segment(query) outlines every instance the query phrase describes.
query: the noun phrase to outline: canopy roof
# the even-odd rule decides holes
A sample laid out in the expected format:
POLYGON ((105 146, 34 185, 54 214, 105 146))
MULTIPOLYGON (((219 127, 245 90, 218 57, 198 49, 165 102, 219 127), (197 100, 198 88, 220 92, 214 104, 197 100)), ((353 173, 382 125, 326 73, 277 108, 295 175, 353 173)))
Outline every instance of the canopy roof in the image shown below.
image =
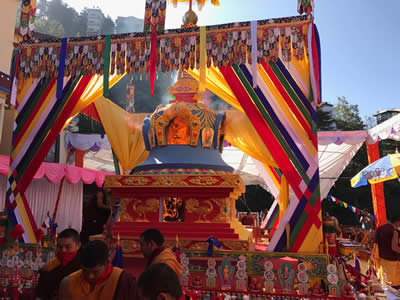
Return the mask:
MULTIPOLYGON (((86 184, 92 184, 94 181, 98 187, 102 187, 104 180, 105 176, 114 174, 90 169, 80 168, 70 165, 61 164, 57 163, 49 163, 43 162, 39 169, 34 176, 34 180, 40 179, 44 177, 51 183, 59 183, 65 177, 68 183, 75 184, 81 181, 86 184)), ((0 175, 8 176, 9 167, 10 161, 10 157, 2 155, 0 155, 0 175)))

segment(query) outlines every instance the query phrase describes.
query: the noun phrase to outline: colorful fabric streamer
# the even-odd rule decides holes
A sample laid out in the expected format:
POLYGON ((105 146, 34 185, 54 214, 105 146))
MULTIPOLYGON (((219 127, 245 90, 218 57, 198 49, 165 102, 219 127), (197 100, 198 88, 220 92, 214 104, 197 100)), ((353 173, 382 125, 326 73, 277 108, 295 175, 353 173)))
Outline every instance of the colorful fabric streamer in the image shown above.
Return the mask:
POLYGON ((65 66, 66 51, 67 45, 67 38, 63 38, 61 44, 61 49, 59 67, 58 72, 57 87, 56 96, 58 100, 61 100, 63 94, 63 90, 64 84, 63 85, 65 66))
POLYGON ((257 44, 257 21, 251 21, 251 26, 250 24, 251 30, 251 45, 252 69, 252 73, 254 77, 253 80, 253 88, 256 88, 257 86, 257 75, 258 77, 257 66, 258 62, 257 61, 257 51, 258 53, 257 44))
POLYGON ((104 54, 104 70, 103 75, 103 96, 105 97, 109 97, 109 82, 110 62, 111 42, 111 37, 112 36, 108 35, 105 37, 104 54))
POLYGON ((211 237, 207 240, 208 244, 208 256, 212 256, 213 254, 213 250, 214 246, 218 248, 220 248, 222 246, 220 242, 219 242, 217 238, 211 237))
MULTIPOLYGON (((356 214, 361 216, 363 212, 363 210, 360 210, 360 209, 353 206, 332 196, 329 193, 326 199, 328 199, 327 200, 335 203, 340 206, 344 208, 346 208, 356 214)), ((375 215, 371 214, 370 215, 371 217, 374 222, 375 222, 375 215)))
POLYGON ((121 246, 119 240, 116 246, 114 260, 113 258, 112 265, 115 267, 123 268, 123 255, 121 246))
POLYGON ((312 251, 318 249, 305 242, 306 235, 316 235, 322 223, 318 215, 321 208, 320 202, 317 145, 314 114, 316 103, 309 100, 283 63, 278 59, 276 63, 268 63, 264 62, 258 65, 257 88, 253 88, 254 79, 252 68, 248 65, 219 67, 223 77, 271 154, 293 190, 296 198, 291 200, 268 247, 267 251, 282 251, 286 246, 286 224, 290 224, 290 251, 298 251, 305 249, 312 251), (298 121, 287 121, 294 115, 298 121), (297 122, 292 124, 297 126, 290 126, 291 122, 297 122), (307 148, 302 146, 307 144, 307 148))

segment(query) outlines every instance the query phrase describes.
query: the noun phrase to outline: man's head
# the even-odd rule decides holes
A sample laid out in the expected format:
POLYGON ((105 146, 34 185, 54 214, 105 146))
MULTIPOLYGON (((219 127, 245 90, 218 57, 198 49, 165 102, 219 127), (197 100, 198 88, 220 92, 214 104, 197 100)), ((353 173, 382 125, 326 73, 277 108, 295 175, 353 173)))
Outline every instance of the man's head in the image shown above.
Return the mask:
POLYGON ((140 244, 141 250, 145 258, 150 258, 153 252, 157 249, 163 246, 164 242, 164 238, 162 234, 159 230, 155 229, 148 229, 142 233, 140 237, 140 244))
POLYGON ((58 235, 57 242, 57 252, 67 252, 72 253, 77 252, 80 248, 81 247, 80 236, 78 232, 75 229, 69 228, 64 230, 58 235))
POLYGON ((102 241, 95 240, 89 242, 82 247, 80 258, 83 275, 85 279, 90 282, 94 281, 100 277, 107 269, 110 263, 109 247, 102 241))
POLYGON ((152 265, 144 271, 138 280, 138 288, 139 298, 145 300, 178 300, 182 295, 182 291, 179 280, 178 276, 172 268, 165 264, 160 263, 152 265))
POLYGON ((391 218, 391 224, 396 228, 399 230, 400 230, 400 214, 399 216, 395 216, 391 218))

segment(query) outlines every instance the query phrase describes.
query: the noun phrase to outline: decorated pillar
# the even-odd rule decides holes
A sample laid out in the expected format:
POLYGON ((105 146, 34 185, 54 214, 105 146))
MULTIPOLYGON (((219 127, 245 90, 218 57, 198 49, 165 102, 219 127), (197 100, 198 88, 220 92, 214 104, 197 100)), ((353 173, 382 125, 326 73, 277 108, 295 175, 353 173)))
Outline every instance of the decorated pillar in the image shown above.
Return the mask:
MULTIPOLYGON (((375 184, 371 184, 371 189, 373 206, 375 217, 376 226, 378 227, 387 223, 386 209, 384 191, 384 187, 383 183, 377 183, 375 184)), ((374 144, 369 144, 367 141, 367 149, 369 165, 380 158, 379 149, 379 140, 374 144)))

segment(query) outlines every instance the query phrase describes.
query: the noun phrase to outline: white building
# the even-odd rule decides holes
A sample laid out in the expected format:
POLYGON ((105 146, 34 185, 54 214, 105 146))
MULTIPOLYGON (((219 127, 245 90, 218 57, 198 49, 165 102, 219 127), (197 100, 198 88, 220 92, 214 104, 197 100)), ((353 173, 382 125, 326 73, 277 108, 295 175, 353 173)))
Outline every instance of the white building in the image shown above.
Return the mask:
POLYGON ((101 33, 102 26, 105 18, 103 12, 98 8, 87 8, 86 10, 88 15, 87 22, 87 35, 97 35, 101 33))
POLYGON ((116 33, 118 34, 122 33, 141 32, 143 31, 144 24, 144 20, 131 16, 127 17, 123 17, 119 16, 116 20, 116 33))
POLYGON ((377 124, 379 124, 383 122, 400 113, 400 109, 386 109, 382 110, 378 110, 374 115, 375 119, 376 117, 377 124))

